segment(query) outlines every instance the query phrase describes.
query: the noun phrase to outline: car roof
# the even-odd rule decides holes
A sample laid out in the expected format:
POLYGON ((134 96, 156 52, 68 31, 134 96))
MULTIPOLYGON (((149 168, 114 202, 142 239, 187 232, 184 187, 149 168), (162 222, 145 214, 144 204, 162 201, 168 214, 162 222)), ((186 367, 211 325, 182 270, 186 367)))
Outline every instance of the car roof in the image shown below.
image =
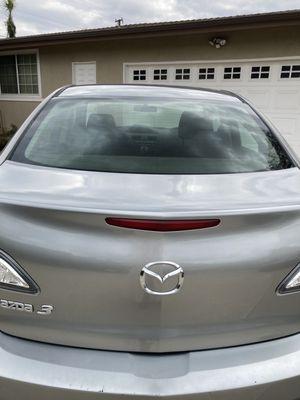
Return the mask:
POLYGON ((227 91, 188 87, 160 85, 150 85, 125 84, 121 85, 88 85, 70 86, 62 88, 56 95, 56 97, 91 98, 109 98, 148 97, 176 99, 183 98, 191 100, 201 99, 214 100, 222 100, 232 102, 238 102, 244 100, 237 95, 231 92, 227 91))

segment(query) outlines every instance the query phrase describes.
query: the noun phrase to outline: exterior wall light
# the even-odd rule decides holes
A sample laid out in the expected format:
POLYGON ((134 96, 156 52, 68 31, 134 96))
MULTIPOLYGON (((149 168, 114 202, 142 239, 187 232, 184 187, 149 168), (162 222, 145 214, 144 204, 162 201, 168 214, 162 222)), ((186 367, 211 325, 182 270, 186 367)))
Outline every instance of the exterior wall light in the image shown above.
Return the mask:
POLYGON ((226 45, 227 44, 227 40, 223 38, 222 38, 215 37, 210 40, 209 39, 209 44, 214 47, 218 49, 226 45))

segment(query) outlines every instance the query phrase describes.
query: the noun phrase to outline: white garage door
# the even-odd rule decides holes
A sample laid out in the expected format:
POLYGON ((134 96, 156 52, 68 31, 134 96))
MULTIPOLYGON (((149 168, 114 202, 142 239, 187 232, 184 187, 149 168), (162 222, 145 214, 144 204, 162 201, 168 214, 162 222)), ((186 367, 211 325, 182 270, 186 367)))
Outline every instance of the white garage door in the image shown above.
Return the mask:
POLYGON ((248 99, 260 110, 277 126, 294 149, 300 156, 300 59, 295 59, 260 60, 209 62, 196 62, 148 63, 124 64, 124 82, 139 84, 157 84, 178 85, 230 90, 242 95, 248 99))

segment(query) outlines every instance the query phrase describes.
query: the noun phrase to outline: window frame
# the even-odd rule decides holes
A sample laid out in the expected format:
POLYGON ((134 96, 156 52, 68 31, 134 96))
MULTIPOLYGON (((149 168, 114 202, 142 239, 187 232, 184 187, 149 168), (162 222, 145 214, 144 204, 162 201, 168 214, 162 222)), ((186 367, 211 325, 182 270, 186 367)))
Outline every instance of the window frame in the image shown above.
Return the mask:
POLYGON ((132 81, 134 82, 141 81, 146 82, 147 80, 147 69, 145 68, 137 68, 132 70, 132 81))
POLYGON ((192 72, 192 68, 189 66, 185 67, 175 67, 175 81, 189 81, 191 80, 192 72), (179 72, 180 71, 182 72, 179 72))
POLYGON ((300 74, 300 62, 296 63, 291 63, 286 62, 288 63, 282 63, 280 67, 279 74, 279 80, 282 81, 290 81, 299 80, 300 78, 300 76, 292 76, 294 72, 295 73, 300 74), (294 67, 298 67, 296 72, 293 69, 294 67), (283 68, 286 68, 289 67, 289 70, 283 70, 283 68), (284 74, 288 74, 290 76, 281 76, 284 74))
POLYGON ((232 82, 236 81, 238 82, 242 80, 243 76, 242 77, 243 70, 243 66, 241 65, 225 65, 221 68, 223 68, 223 73, 222 80, 226 82, 227 81, 232 81, 232 82), (239 71, 234 71, 237 69, 239 69, 239 71), (225 70, 229 70, 230 68, 230 72, 225 70), (237 78, 236 75, 239 75, 237 78), (224 77, 227 76, 229 77, 224 77))
POLYGON ((198 81, 211 81, 216 79, 216 67, 214 66, 200 66, 197 70, 198 77, 198 81), (201 75, 201 79, 200 77, 201 75))
POLYGON ((153 68, 153 81, 167 81, 168 79, 168 68, 153 68), (166 72, 163 72, 164 71, 166 72))
MULTIPOLYGON (((18 50, 14 51, 0 52, 0 56, 13 56, 16 58, 20 55, 25 55, 32 54, 36 55, 37 65, 38 93, 34 94, 20 93, 20 92, 15 94, 11 93, 0 93, 0 100, 13 101, 42 101, 41 80, 40 60, 39 53, 39 49, 27 49, 25 50, 18 50)), ((17 78, 18 90, 20 90, 19 85, 19 77, 17 72, 17 78)), ((18 68, 16 63, 16 73, 18 68)))
POLYGON ((272 77, 272 66, 266 63, 264 64, 259 64, 261 65, 255 64, 251 65, 249 69, 249 78, 250 82, 257 82, 270 80, 272 77), (268 71, 263 71, 262 69, 264 68, 268 68, 268 71), (268 76, 267 77, 263 77, 264 74, 268 74, 268 76), (258 75, 257 77, 253 77, 253 74, 258 75), (257 71, 253 71, 254 68, 258 69, 257 71))

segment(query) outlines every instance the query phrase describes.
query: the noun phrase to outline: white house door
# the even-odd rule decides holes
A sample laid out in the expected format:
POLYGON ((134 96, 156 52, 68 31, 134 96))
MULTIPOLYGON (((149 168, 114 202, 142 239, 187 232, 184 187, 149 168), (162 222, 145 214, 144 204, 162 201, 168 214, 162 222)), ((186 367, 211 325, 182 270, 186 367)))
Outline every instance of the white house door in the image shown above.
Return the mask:
POLYGON ((295 58, 291 59, 273 59, 244 61, 230 60, 214 62, 185 62, 134 64, 124 64, 124 77, 125 83, 148 84, 159 84, 178 85, 229 90, 242 95, 248 99, 272 121, 279 129, 296 152, 300 155, 300 59, 295 58))
POLYGON ((92 84, 96 84, 97 80, 96 79, 96 62, 75 62, 77 63, 73 63, 73 84, 77 85, 92 84))

